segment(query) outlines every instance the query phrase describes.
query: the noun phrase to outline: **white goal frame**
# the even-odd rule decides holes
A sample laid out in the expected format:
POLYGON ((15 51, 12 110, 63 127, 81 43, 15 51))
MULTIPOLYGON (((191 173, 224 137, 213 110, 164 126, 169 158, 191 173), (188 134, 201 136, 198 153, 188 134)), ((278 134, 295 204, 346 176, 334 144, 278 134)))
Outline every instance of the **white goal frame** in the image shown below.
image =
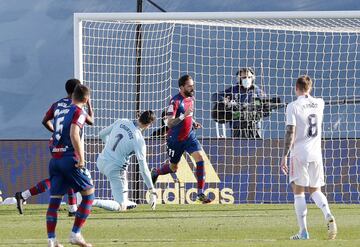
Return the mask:
MULTIPOLYGON (((250 22, 247 22, 243 25, 249 25, 244 28, 247 28, 256 30, 261 29, 256 24, 252 25, 251 21, 253 20, 262 20, 269 19, 277 21, 275 25, 270 25, 270 30, 292 31, 307 32, 318 32, 327 34, 330 33, 356 33, 356 37, 360 35, 360 27, 359 23, 360 17, 360 11, 292 11, 288 12, 178 12, 174 13, 170 12, 164 13, 74 13, 74 77, 79 79, 82 82, 84 78, 84 70, 83 57, 87 56, 83 52, 83 45, 82 41, 83 33, 83 22, 86 26, 86 21, 103 22, 124 22, 136 25, 140 23, 143 24, 155 24, 163 22, 167 22, 171 24, 176 23, 187 24, 191 25, 195 22, 200 25, 208 26, 231 27, 236 25, 241 22, 241 28, 243 27, 242 20, 251 20, 250 22), (290 20, 289 22, 300 20, 311 20, 306 24, 311 23, 312 20, 317 20, 321 23, 320 27, 316 26, 310 30, 305 29, 311 26, 303 25, 297 30, 298 26, 285 25, 281 25, 282 19, 290 20), (356 23, 353 25, 346 25, 345 28, 337 23, 337 21, 342 19, 348 24, 345 19, 356 19, 356 23), (331 20, 330 26, 326 26, 322 26, 324 19, 327 25, 327 19, 331 20), (233 25, 232 20, 237 21, 233 25), (332 30, 333 25, 335 25, 335 29, 332 30), (325 27, 324 30, 320 28, 325 27)), ((228 139, 222 137, 226 137, 227 130, 224 124, 216 122, 214 127, 212 129, 216 130, 217 141, 221 142, 226 144, 228 139)), ((356 138, 352 140, 350 135, 346 135, 346 141, 351 140, 351 146, 360 147, 359 132, 359 125, 355 124, 356 130, 354 130, 356 138), (353 141, 355 145, 352 144, 353 141)), ((352 202, 360 201, 360 193, 358 190, 356 195, 354 195, 350 200, 340 199, 341 200, 335 199, 329 202, 352 202)), ((173 190, 175 188, 179 190, 180 197, 182 192, 181 189, 184 184, 175 185, 177 179, 175 179, 170 182, 176 187, 169 189, 173 190)), ((360 153, 356 151, 352 154, 352 159, 359 161, 360 153)), ((176 79, 171 77, 176 77, 173 69, 169 71, 170 81, 176 79)), ((352 195, 352 191, 341 188, 341 193, 345 192, 352 195)), ((277 148, 281 149, 280 143, 282 144, 280 140, 282 137, 278 138, 277 148)), ((280 190, 279 194, 286 193, 287 198, 290 193, 280 190)), ((265 203, 270 201, 273 199, 260 199, 265 203)), ((226 187, 223 192, 226 197, 228 191, 226 187)), ((229 174, 233 174, 232 172, 226 171, 224 167, 223 172, 229 174)), ((284 176, 278 181, 283 185, 284 176)), ((208 183, 218 183, 216 179, 215 179, 208 183)), ((250 181, 241 181, 242 185, 247 183, 250 181)), ((184 198, 179 198, 180 203, 185 200, 184 198)), ((360 175, 360 173, 356 172, 357 180, 360 175)), ((336 189, 334 184, 333 190, 335 195, 336 189)), ((350 121, 356 122, 357 117, 350 121)), ((337 183, 339 182, 329 181, 329 183, 337 183)), ((354 75, 351 79, 357 80, 354 75)), ((90 35, 87 36, 84 34, 85 37, 94 37, 90 35)), ((282 202, 281 199, 274 203, 282 202)), ((357 96, 355 92, 351 96, 357 96)), ((339 138, 339 140, 345 140, 345 138, 339 138)), ((277 153, 272 157, 278 157, 277 153)), ((352 86, 355 87, 355 83, 354 81, 352 86)), ((255 194, 258 190, 255 187, 255 194)), ((87 29, 84 29, 84 33, 86 33, 87 29)), ((357 66, 355 71, 359 71, 357 66)), ((291 200, 286 199, 287 203, 291 200)), ((272 182, 267 182, 268 184, 272 184, 272 182)), ((260 202, 257 199, 255 203, 260 202)), ((334 159, 339 157, 333 156, 334 159)), ((289 85, 286 87, 291 87, 290 83, 289 85)), ((335 146, 332 150, 336 150, 335 146)), ((277 167, 270 169, 278 169, 277 167)), ((237 183, 235 179, 233 183, 237 183)), ((351 182, 343 182, 349 184, 351 182)), ((341 171, 339 176, 342 176, 341 171)), ((290 43, 292 41, 285 41, 290 43)), ((288 93, 283 95, 290 95, 288 93)), ((338 145, 341 146, 340 141, 338 145)), ((350 150, 350 143, 348 147, 350 150)), ((358 50, 355 51, 359 54, 358 50)), ((258 158, 257 154, 254 155, 258 158)), ((175 84, 174 88, 177 88, 175 84)), ((96 112, 94 112, 96 118, 96 112)), ((342 184, 342 179, 340 183, 342 184)), ((306 43, 307 41, 302 42, 306 43)))

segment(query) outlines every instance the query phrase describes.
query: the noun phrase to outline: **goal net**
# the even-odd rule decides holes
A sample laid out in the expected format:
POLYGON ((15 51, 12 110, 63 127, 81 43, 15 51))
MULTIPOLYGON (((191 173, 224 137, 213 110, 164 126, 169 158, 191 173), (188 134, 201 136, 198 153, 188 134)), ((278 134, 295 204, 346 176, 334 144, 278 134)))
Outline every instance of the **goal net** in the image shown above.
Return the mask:
MULTIPOLYGON (((145 132, 149 168, 158 167, 168 160, 166 152, 166 139, 152 133, 162 127, 161 116, 172 96, 178 93, 177 79, 182 75, 190 74, 195 80, 195 118, 204 127, 195 131, 203 147, 206 171, 206 193, 218 203, 286 203, 294 200, 286 176, 282 175, 279 168, 280 157, 282 153, 286 104, 295 99, 294 82, 300 75, 309 74, 314 82, 313 95, 326 101, 323 126, 323 155, 326 183, 324 190, 331 203, 359 203, 360 175, 360 107, 359 103, 360 91, 360 12, 274 13, 192 13, 138 14, 75 14, 75 75, 92 89, 91 99, 95 114, 95 125, 85 127, 85 145, 87 164, 92 173, 96 188, 96 197, 112 199, 109 181, 96 169, 96 158, 104 146, 98 138, 99 131, 119 118, 135 119, 139 111, 150 109, 155 111, 158 118, 153 127, 145 132), (233 131, 229 122, 214 118, 214 95, 236 84, 238 69, 250 67, 255 71, 255 84, 266 93, 262 100, 254 104, 248 115, 241 113, 234 119, 236 109, 231 111, 233 121, 250 121, 261 130, 261 139, 251 135, 246 138, 232 137, 233 131)), ((195 162, 186 154, 181 158, 178 174, 160 177, 156 186, 159 203, 193 203, 196 192, 195 162)), ((146 190, 137 170, 137 165, 135 157, 129 167, 128 174, 130 199, 145 202, 146 190)))

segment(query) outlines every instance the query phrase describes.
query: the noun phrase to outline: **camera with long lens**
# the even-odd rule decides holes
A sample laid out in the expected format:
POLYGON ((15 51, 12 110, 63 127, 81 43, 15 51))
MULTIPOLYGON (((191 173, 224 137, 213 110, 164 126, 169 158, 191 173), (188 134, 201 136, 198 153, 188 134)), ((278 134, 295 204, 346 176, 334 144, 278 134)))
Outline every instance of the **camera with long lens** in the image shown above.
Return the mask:
POLYGON ((223 102, 218 102, 214 104, 212 111, 212 118, 217 122, 222 124, 231 121, 238 120, 236 121, 256 122, 260 121, 263 117, 268 117, 273 110, 284 107, 279 97, 273 97, 271 98, 255 98, 249 103, 239 103, 233 104, 229 106, 223 102))

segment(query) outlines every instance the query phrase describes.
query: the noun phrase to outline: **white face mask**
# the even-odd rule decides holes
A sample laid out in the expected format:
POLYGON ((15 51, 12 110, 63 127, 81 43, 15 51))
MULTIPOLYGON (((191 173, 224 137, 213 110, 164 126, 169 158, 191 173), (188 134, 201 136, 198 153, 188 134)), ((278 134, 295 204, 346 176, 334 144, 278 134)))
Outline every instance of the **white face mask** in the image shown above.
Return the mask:
POLYGON ((252 83, 252 79, 248 78, 244 79, 242 79, 242 86, 247 89, 251 87, 252 83))

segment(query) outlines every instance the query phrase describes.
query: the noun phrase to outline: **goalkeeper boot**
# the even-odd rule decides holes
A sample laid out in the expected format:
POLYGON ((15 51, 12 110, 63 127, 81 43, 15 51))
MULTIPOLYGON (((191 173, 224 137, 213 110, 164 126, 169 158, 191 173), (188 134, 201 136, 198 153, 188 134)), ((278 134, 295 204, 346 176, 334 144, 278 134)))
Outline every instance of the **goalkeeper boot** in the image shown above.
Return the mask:
POLYGON ((197 195, 196 203, 201 204, 208 204, 212 202, 213 201, 204 194, 202 193, 197 195))
POLYGON ((327 218, 328 235, 328 239, 330 240, 334 240, 336 238, 337 232, 337 227, 334 216, 330 215, 327 218))
POLYGON ((308 240, 309 238, 309 233, 307 231, 304 231, 300 232, 290 237, 290 240, 308 240))
POLYGON ((156 169, 157 168, 153 168, 151 171, 151 176, 153 184, 155 185, 157 181, 159 175, 157 174, 156 169))
POLYGON ((17 202, 17 208, 20 214, 23 214, 23 205, 25 201, 25 200, 22 195, 21 192, 16 192, 15 197, 15 198, 17 202))
POLYGON ((138 205, 134 202, 129 200, 126 202, 126 209, 128 210, 135 209, 137 206, 138 205))
POLYGON ((48 239, 48 247, 64 247, 63 245, 59 243, 56 239, 48 239))
POLYGON ((92 244, 88 243, 86 243, 85 239, 83 237, 80 233, 76 233, 72 232, 71 233, 69 240, 70 244, 75 245, 77 245, 83 247, 92 247, 92 244))

